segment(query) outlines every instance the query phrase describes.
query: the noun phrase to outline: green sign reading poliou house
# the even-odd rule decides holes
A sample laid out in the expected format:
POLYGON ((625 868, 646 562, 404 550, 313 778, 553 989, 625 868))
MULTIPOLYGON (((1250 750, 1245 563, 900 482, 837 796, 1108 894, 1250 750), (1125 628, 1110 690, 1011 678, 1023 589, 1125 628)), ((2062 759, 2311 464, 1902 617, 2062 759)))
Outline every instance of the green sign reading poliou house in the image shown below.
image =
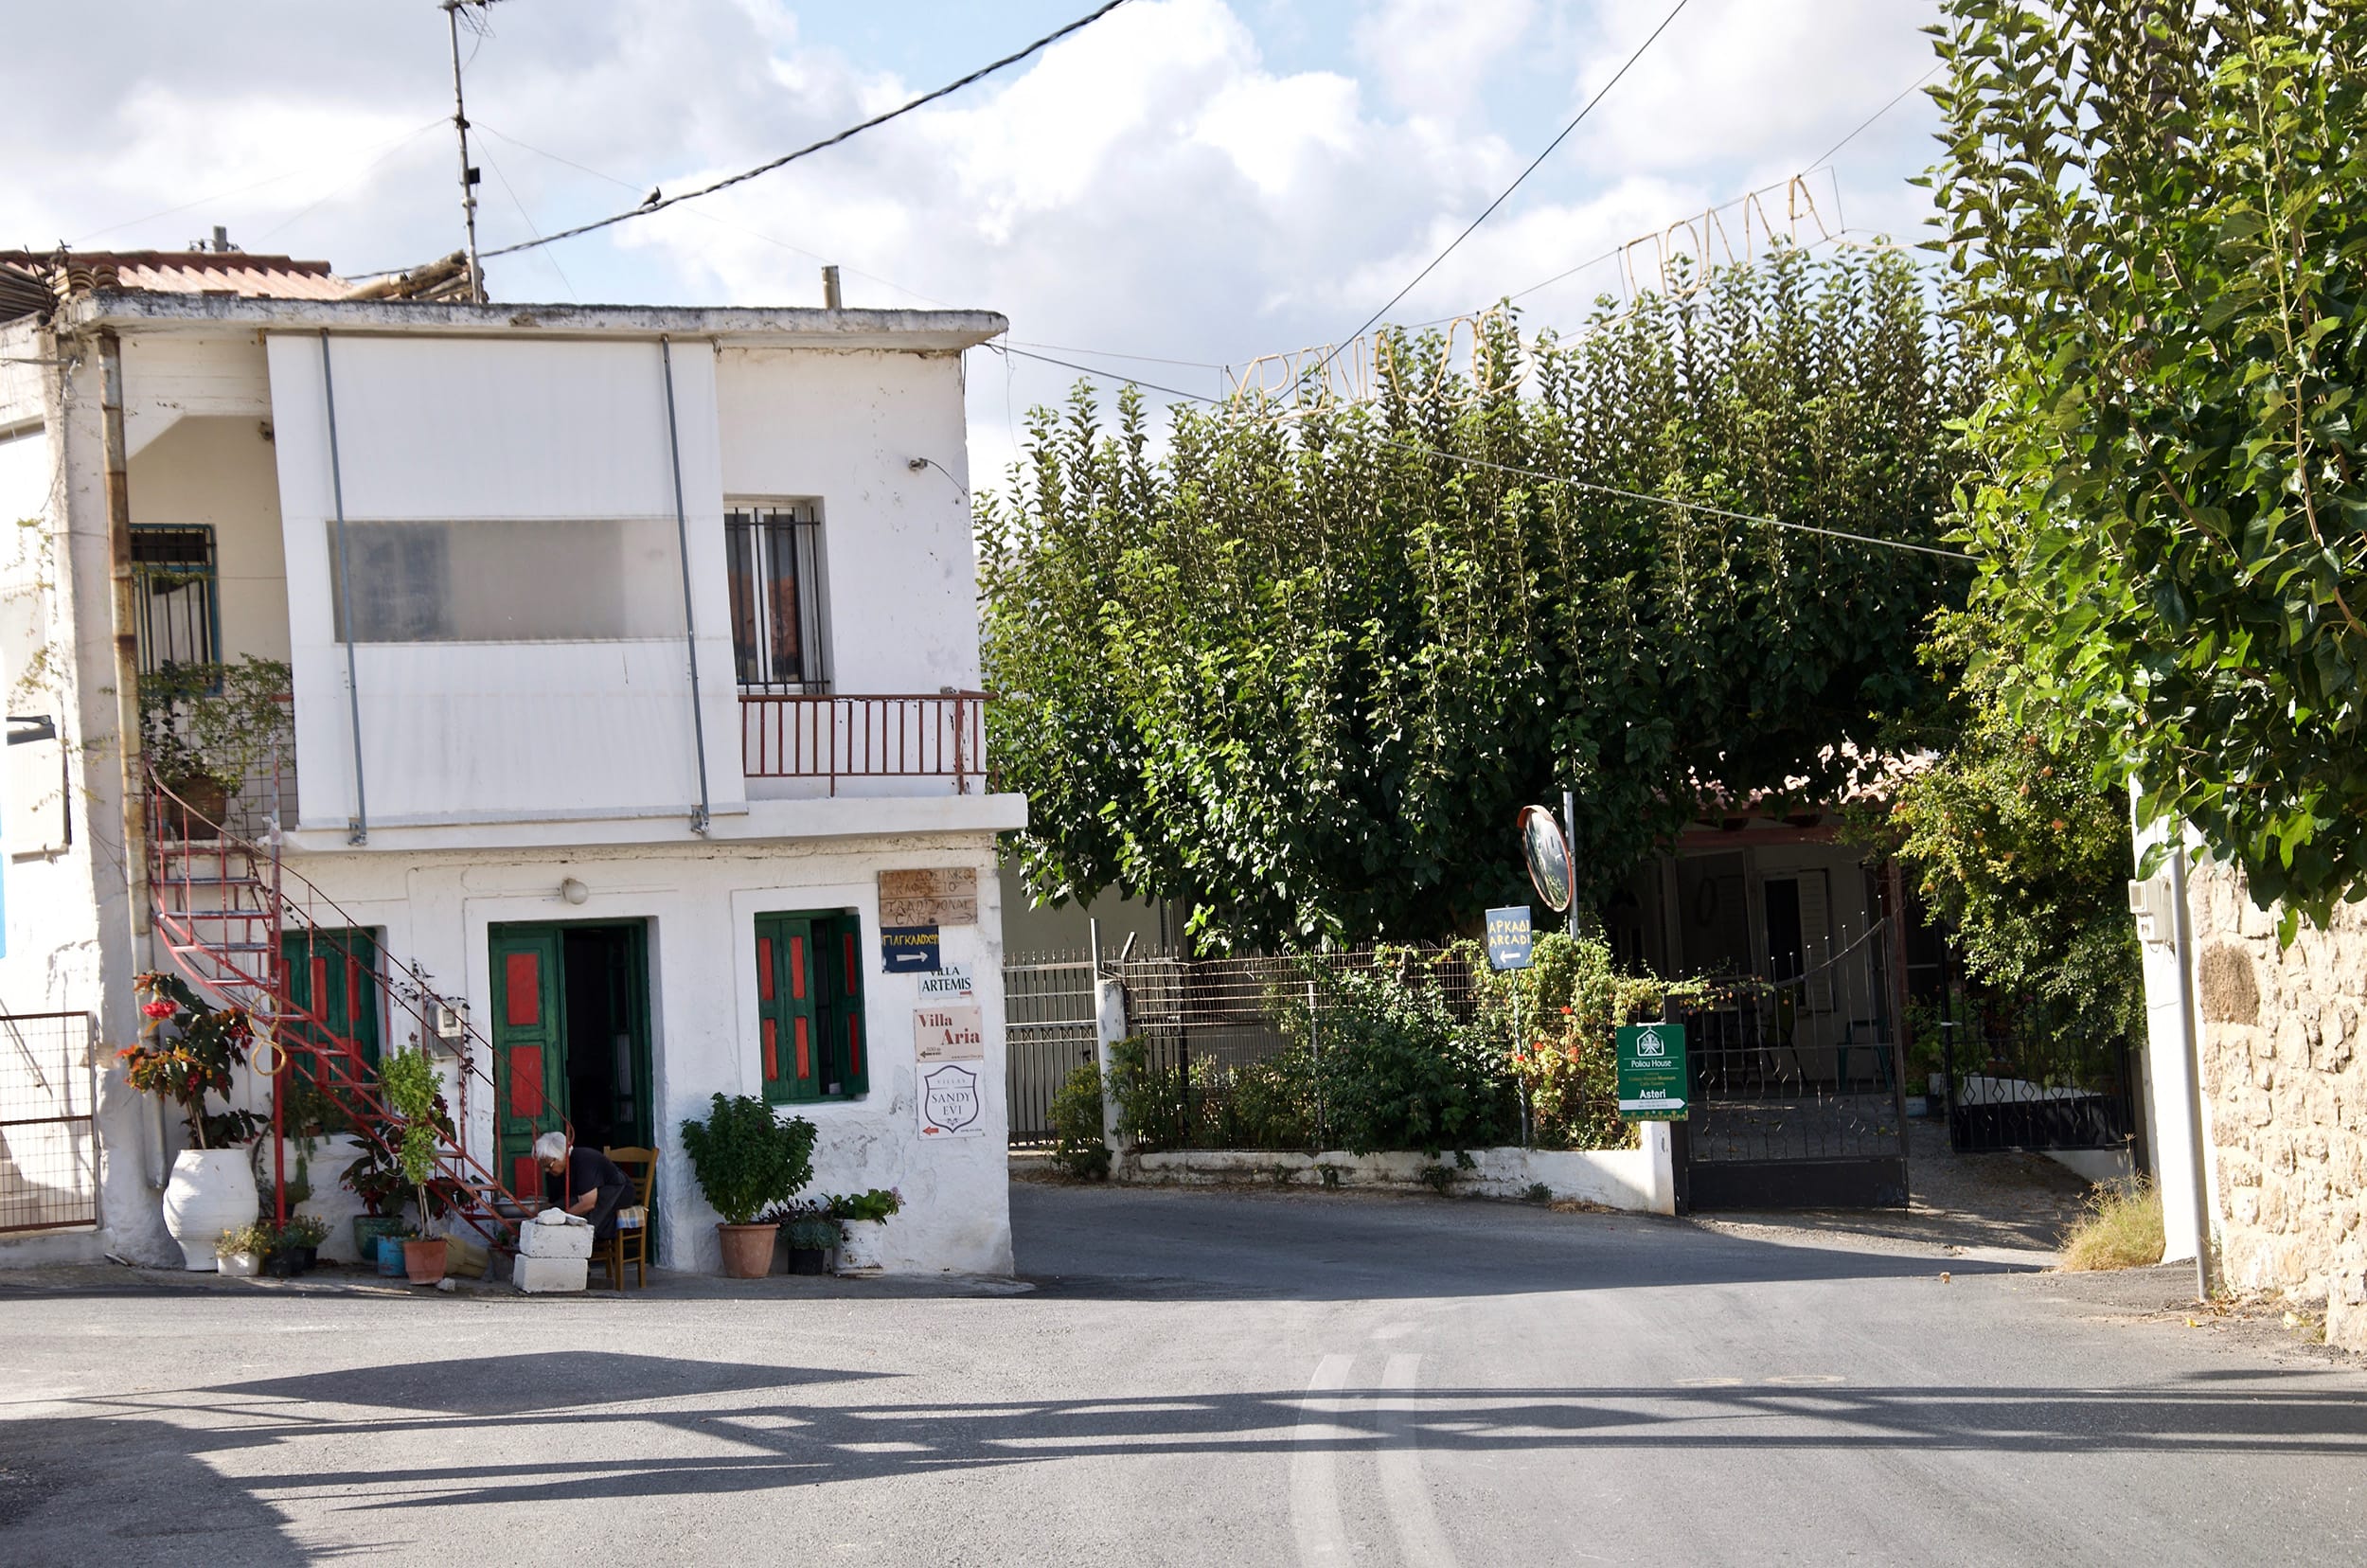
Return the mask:
POLYGON ((1665 1022, 1620 1026, 1616 1032, 1616 1091, 1620 1114, 1627 1119, 1681 1120, 1686 1115, 1688 1082, 1684 1031, 1682 1025, 1665 1022))

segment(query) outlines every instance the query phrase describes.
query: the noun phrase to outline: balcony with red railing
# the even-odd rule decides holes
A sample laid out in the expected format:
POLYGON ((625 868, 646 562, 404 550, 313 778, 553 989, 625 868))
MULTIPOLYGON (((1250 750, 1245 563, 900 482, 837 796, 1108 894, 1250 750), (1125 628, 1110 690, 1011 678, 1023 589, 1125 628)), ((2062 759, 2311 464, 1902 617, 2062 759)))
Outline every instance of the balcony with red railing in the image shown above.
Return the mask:
POLYGON ((939 793, 969 794, 985 793, 985 712, 989 694, 970 690, 904 695, 855 695, 741 691, 739 702, 743 775, 751 781, 785 781, 782 793, 939 793))

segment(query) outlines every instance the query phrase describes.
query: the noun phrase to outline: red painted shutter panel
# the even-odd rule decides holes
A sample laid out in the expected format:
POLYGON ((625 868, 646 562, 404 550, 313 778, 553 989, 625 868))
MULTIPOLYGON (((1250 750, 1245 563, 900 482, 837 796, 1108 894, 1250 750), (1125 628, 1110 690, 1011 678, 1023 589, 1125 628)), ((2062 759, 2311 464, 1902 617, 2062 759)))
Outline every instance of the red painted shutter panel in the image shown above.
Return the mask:
POLYGON ((542 1114, 544 1107, 543 1050, 539 1045, 512 1046, 507 1053, 508 1062, 510 1114, 517 1117, 535 1118, 542 1114))
POLYGON ((530 1027, 540 1024, 539 953, 532 951, 517 951, 505 955, 505 1023, 511 1026, 530 1027))
POLYGON ((779 1076, 777 1057, 777 1034, 776 1020, 771 1017, 763 1017, 761 1022, 763 1075, 768 1081, 777 1079, 779 1076))
POLYGON ((757 939, 757 965, 760 1000, 768 1003, 775 1000, 776 987, 773 939, 768 935, 760 935, 757 939))
POLYGON ((795 1053, 795 1077, 801 1080, 810 1078, 811 1075, 811 1061, 809 1022, 805 1016, 798 1016, 793 1020, 795 1053))
POLYGON ((530 1155, 523 1155, 513 1158, 512 1195, 531 1201, 541 1198, 543 1191, 543 1174, 539 1162, 530 1155))
POLYGON ((800 935, 792 935, 790 939, 791 966, 791 995, 793 1000, 805 1000, 809 993, 806 961, 806 939, 800 935))

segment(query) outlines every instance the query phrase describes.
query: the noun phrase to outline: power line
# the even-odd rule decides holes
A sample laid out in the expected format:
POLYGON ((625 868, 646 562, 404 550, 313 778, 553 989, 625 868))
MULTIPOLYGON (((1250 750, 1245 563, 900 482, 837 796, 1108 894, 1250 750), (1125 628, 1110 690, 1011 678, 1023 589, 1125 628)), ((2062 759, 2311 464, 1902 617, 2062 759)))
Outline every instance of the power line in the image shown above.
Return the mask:
POLYGON ((952 94, 1025 59, 1110 14, 1127 0, 1108 0, 1095 10, 946 85, 828 137, 739 173, 672 196, 662 196, 632 210, 500 249, 482 253, 487 259, 530 249, 596 231, 703 197, 757 177, 845 141, 952 94))
MULTIPOLYGON (((1758 514, 1741 512, 1705 503, 1599 484, 1382 437, 1379 444, 1399 451, 1565 486, 1582 491, 1686 510, 1728 520, 1969 562, 1974 558, 1965 552, 1871 536, 1758 514)), ((1217 404, 1218 400, 1005 345, 987 345, 996 352, 1024 357, 1195 402, 1217 404)))
POLYGON ((1464 241, 1490 217, 1585 119, 1684 9, 1689 0, 1677 0, 1677 4, 1604 85, 1590 98, 1577 114, 1533 161, 1445 248, 1357 329, 1330 349, 1316 368, 1319 372, 1338 354, 1340 346, 1355 342, 1447 258, 1464 241))
MULTIPOLYGON (((626 189, 640 189, 641 186, 528 143, 478 120, 472 120, 472 129, 550 161, 626 189)), ((736 220, 693 207, 689 214, 721 227, 734 229, 776 247, 826 263, 831 258, 797 245, 736 220)), ((956 309, 952 304, 888 278, 845 263, 838 263, 846 274, 868 280, 940 308, 956 309)))
POLYGON ((1930 80, 1944 65, 1935 64, 1804 169, 1803 172, 1810 172, 1825 164, 1844 147, 1930 80))

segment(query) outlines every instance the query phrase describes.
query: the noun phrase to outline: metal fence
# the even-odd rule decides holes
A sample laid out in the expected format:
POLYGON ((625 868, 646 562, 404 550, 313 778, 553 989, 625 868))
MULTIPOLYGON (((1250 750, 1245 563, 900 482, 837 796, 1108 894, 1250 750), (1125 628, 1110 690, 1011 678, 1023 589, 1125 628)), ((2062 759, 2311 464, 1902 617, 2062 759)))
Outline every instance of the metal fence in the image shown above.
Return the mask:
POLYGON ((88 1012, 0 1015, 0 1235, 94 1225, 97 1221, 98 1156, 94 1121, 97 1090, 96 1023, 88 1012))
POLYGON ((1049 1102, 1060 1085, 1077 1066, 1095 1060, 1095 973, 1091 956, 1080 950, 1073 953, 1049 953, 1009 955, 1004 967, 1006 1048, 1006 1097, 1009 1110, 1009 1145, 1014 1148, 1043 1147, 1053 1140, 1049 1102))
POLYGON ((2127 1041, 2030 1001, 1967 987, 1948 997, 1947 1015, 1940 1023, 1951 1148, 1957 1152, 2129 1149, 2138 1131, 2133 1092, 2134 1056, 2127 1041))
POLYGON ((1165 1086, 1173 1102, 1144 1147, 1176 1144, 1317 1150, 1329 1131, 1320 1096, 1296 1115, 1234 1114, 1241 1071, 1301 1045, 1319 1056, 1324 1046, 1326 1017, 1342 1003, 1339 990, 1323 979, 1396 966, 1409 985, 1434 991, 1456 1022, 1468 1022, 1477 1002, 1477 981, 1464 957, 1432 949, 1361 949, 1311 954, 1193 960, 1170 954, 1137 958, 1112 966, 1125 987, 1129 1033, 1143 1042, 1152 1082, 1165 1086), (1276 1127, 1298 1131, 1278 1136, 1276 1127))

